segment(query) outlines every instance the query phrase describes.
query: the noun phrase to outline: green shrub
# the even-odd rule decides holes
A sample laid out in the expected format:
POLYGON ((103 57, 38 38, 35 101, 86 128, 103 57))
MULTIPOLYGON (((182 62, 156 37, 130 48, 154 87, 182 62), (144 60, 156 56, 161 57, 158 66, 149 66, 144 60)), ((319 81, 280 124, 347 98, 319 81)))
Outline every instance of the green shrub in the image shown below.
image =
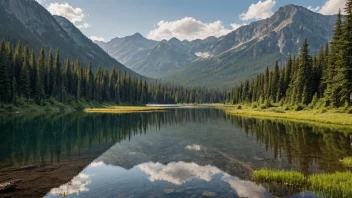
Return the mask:
POLYGON ((235 107, 239 110, 243 109, 242 108, 242 107, 243 106, 239 105, 235 107))
POLYGON ((342 160, 342 164, 347 167, 352 167, 352 157, 347 157, 342 160))
POLYGON ((299 111, 304 110, 305 107, 301 104, 298 104, 294 106, 294 111, 299 111))

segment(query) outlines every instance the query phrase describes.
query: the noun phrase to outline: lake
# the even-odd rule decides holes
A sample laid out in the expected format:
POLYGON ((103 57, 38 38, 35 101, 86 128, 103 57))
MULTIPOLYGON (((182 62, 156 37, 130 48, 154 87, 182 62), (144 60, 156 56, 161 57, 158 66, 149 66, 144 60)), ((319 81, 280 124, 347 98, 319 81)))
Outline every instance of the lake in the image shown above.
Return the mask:
POLYGON ((161 112, 118 114, 94 114, 78 112, 20 115, 13 114, 0 116, 0 183, 17 179, 17 187, 13 190, 0 193, 0 197, 4 196, 23 197, 134 197, 252 197, 256 198, 281 196, 290 197, 318 197, 312 193, 272 189, 252 182, 250 176, 253 170, 265 167, 277 169, 297 170, 306 174, 326 172, 345 171, 339 160, 352 155, 352 132, 351 128, 316 124, 310 124, 286 121, 257 119, 226 115, 223 111, 213 108, 171 108, 161 112))

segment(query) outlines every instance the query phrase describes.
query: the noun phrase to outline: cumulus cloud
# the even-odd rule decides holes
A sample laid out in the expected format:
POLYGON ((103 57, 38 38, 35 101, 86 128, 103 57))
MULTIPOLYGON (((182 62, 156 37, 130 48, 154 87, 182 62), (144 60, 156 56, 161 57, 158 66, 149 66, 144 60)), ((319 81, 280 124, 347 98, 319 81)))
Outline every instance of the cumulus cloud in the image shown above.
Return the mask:
POLYGON ((344 12, 344 8, 346 4, 347 0, 327 0, 324 4, 323 6, 319 6, 315 8, 311 6, 310 6, 307 8, 315 12, 318 12, 325 15, 330 15, 337 14, 340 8, 343 14, 344 12))
POLYGON ((209 182, 213 179, 215 175, 220 175, 222 181, 228 183, 231 187, 241 197, 264 198, 272 198, 273 196, 267 189, 252 182, 248 181, 244 181, 236 177, 234 177, 222 171, 216 167, 208 165, 206 166, 200 166, 195 163, 177 162, 173 162, 166 165, 159 163, 148 162, 138 166, 143 172, 147 174, 151 182, 158 181, 166 181, 171 183, 175 185, 181 185, 191 180, 196 179, 203 180, 209 182))
POLYGON ((91 183, 90 178, 89 180, 89 175, 83 174, 85 173, 81 173, 75 177, 69 182, 67 184, 61 185, 61 186, 57 188, 54 188, 48 193, 55 196, 63 196, 65 192, 65 194, 66 196, 72 194, 77 194, 77 196, 80 192, 84 192, 89 191, 89 188, 87 188, 87 185, 91 183))
MULTIPOLYGON (((200 145, 194 144, 192 145, 187 145, 185 148, 189 150, 191 150, 200 151, 201 149, 200 145)), ((199 56, 201 56, 200 54, 199 56)))
POLYGON ((179 20, 173 21, 161 21, 155 25, 155 29, 151 31, 147 34, 147 38, 159 41, 165 39, 167 40, 173 37, 175 37, 181 40, 187 40, 204 39, 210 36, 214 36, 217 37, 225 35, 229 33, 234 30, 233 26, 228 28, 224 27, 221 21, 217 21, 209 23, 204 23, 192 17, 186 17, 179 20))
POLYGON ((105 163, 102 161, 98 161, 100 162, 93 162, 88 166, 91 167, 98 167, 105 166, 105 163))
POLYGON ((164 165, 159 163, 148 162, 150 163, 145 163, 138 166, 141 170, 149 176, 149 180, 153 182, 156 181, 164 180, 176 185, 180 185, 186 183, 186 182, 196 178, 209 182, 215 174, 221 173, 221 170, 215 167, 209 166, 200 166, 194 163, 176 162, 169 163, 168 165, 164 165))
POLYGON ((276 4, 277 3, 273 0, 266 0, 262 1, 260 0, 259 2, 255 4, 251 4, 247 11, 240 14, 240 19, 244 21, 252 20, 253 19, 258 20, 268 18, 272 16, 274 14, 273 9, 276 4))
POLYGON ((84 21, 85 15, 82 9, 80 8, 75 8, 70 5, 67 3, 61 3, 63 4, 57 3, 50 3, 47 8, 48 11, 53 15, 63 16, 64 17, 70 21, 79 28, 87 28, 91 26, 91 25, 84 21))
POLYGON ((92 36, 88 37, 93 41, 103 41, 104 43, 105 39, 102 37, 92 36))

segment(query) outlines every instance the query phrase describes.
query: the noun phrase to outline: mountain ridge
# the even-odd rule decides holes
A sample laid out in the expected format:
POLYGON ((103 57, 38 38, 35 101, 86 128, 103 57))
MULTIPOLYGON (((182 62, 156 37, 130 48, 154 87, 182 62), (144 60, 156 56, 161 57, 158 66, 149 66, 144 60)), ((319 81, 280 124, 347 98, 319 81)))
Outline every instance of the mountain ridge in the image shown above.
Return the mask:
POLYGON ((34 0, 2 0, 0 3, 0 28, 4 31, 0 31, 0 38, 10 42, 15 46, 20 39, 22 44, 26 44, 27 45, 38 53, 40 49, 40 45, 44 44, 47 50, 50 48, 54 50, 59 48, 62 58, 70 56, 72 58, 77 59, 79 58, 87 66, 88 61, 92 61, 93 68, 95 69, 100 65, 106 68, 110 68, 115 67, 121 71, 125 71, 136 77, 141 77, 140 75, 127 68, 109 55, 96 44, 89 39, 77 28, 69 21, 65 18, 51 15, 47 10, 34 0))

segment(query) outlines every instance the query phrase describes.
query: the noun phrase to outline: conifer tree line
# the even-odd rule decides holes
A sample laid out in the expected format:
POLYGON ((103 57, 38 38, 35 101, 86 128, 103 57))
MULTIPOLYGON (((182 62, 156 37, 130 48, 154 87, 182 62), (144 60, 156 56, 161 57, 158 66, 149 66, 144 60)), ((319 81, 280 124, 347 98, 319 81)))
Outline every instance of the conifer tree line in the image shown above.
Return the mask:
POLYGON ((257 103, 268 106, 272 103, 276 103, 290 105, 305 105, 329 107, 337 108, 340 107, 347 107, 351 106, 352 100, 352 0, 348 0, 345 10, 346 15, 342 16, 341 11, 337 14, 337 19, 333 37, 331 42, 325 46, 321 47, 317 56, 310 56, 308 41, 305 40, 297 57, 289 56, 286 65, 281 68, 277 61, 274 68, 271 72, 267 67, 266 71, 257 75, 255 79, 248 80, 228 92, 226 97, 226 101, 233 104, 248 103, 257 103))
POLYGON ((38 104, 44 104, 44 101, 49 98, 54 98, 58 101, 66 103, 74 101, 84 100, 102 102, 110 102, 130 104, 163 103, 206 103, 223 101, 224 93, 198 88, 187 88, 165 84, 158 82, 148 83, 140 79, 136 79, 126 72, 122 73, 114 68, 109 71, 99 66, 95 72, 90 61, 86 68, 80 60, 73 60, 69 57, 63 60, 58 49, 55 53, 51 50, 45 54, 45 49, 43 45, 38 56, 26 46, 22 46, 20 40, 15 48, 9 43, 2 41, 0 45, 0 102, 5 103, 15 103, 19 98, 32 100, 38 104))

